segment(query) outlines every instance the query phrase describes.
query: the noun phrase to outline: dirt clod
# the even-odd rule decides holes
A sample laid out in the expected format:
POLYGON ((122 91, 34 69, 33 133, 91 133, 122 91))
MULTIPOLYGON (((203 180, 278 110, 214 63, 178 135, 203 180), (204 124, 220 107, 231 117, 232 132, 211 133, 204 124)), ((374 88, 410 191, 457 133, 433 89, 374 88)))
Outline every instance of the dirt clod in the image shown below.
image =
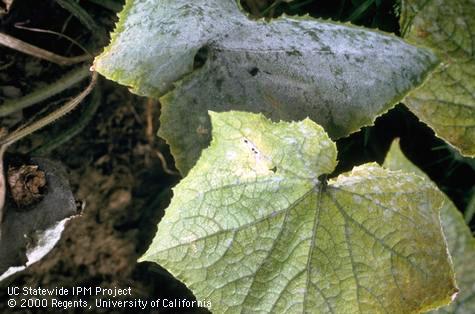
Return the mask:
POLYGON ((122 209, 126 207, 131 202, 132 198, 131 192, 129 190, 121 189, 120 189, 113 192, 109 199, 109 208, 112 209, 122 209))
POLYGON ((22 165, 19 167, 10 166, 8 169, 8 184, 11 192, 11 196, 18 207, 23 208, 31 205, 39 201, 43 198, 46 188, 47 183, 44 171, 40 170, 37 165, 22 165))

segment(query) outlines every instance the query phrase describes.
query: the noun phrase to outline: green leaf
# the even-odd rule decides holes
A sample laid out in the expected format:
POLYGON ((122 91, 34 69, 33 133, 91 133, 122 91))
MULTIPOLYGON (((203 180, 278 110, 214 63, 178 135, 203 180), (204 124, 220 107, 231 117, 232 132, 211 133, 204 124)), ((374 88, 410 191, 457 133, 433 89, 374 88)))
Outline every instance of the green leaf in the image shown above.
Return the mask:
MULTIPOLYGON (((444 203, 441 209, 441 222, 451 256, 452 256, 457 281, 460 291, 454 302, 449 306, 440 309, 433 313, 444 313, 471 314, 475 313, 475 239, 472 235, 470 230, 465 223, 462 215, 446 195, 444 195, 444 203)), ((423 177, 427 180, 430 180, 428 176, 406 158, 400 149, 398 141, 394 141, 383 165, 393 170, 401 170, 414 173, 423 177)))
POLYGON ((388 171, 373 163, 361 166, 326 183, 323 174, 331 173, 336 165, 336 147, 322 128, 310 120, 274 123, 260 115, 239 112, 211 113, 213 140, 189 174, 174 190, 174 197, 161 222, 153 242, 141 260, 159 263, 186 284, 195 294, 198 300, 210 300, 214 313, 307 313, 311 312, 334 313, 373 312, 411 313, 447 304, 456 290, 450 261, 438 218, 442 197, 433 184, 415 175, 388 171))
POLYGON ((469 156, 475 156, 475 35, 475 4, 473 0, 405 0, 402 7, 401 22, 401 28, 405 38, 416 44, 433 48, 443 61, 441 67, 433 73, 430 79, 420 88, 411 93, 403 102, 424 122, 434 129, 437 135, 456 147, 463 154, 469 156))
POLYGON ((309 17, 284 17, 271 21, 249 19, 242 11, 236 0, 158 0, 136 1, 129 0, 120 15, 120 19, 111 43, 95 61, 95 67, 101 74, 122 84, 130 86, 135 93, 155 97, 165 95, 162 99, 161 135, 170 143, 177 167, 186 174, 199 157, 202 149, 208 146, 211 138, 208 110, 218 111, 239 110, 263 113, 274 120, 300 120, 309 117, 323 126, 333 139, 344 136, 374 122, 375 117, 387 111, 409 91, 420 84, 439 62, 430 51, 406 44, 403 40, 391 35, 350 25, 314 19, 309 17))

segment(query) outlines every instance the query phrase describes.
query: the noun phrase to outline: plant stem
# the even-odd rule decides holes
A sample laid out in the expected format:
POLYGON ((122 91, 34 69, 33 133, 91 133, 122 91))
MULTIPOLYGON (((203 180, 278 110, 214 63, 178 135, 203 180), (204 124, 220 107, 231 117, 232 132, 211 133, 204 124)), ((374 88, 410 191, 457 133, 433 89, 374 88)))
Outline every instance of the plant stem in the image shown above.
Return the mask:
POLYGON ((4 137, 0 138, 0 240, 2 235, 1 223, 3 218, 3 210, 5 202, 6 190, 6 184, 5 175, 3 167, 3 157, 5 152, 10 145, 30 134, 38 130, 60 118, 75 109, 88 94, 92 91, 96 84, 98 76, 97 72, 93 71, 92 75, 91 82, 83 91, 64 105, 46 116, 28 125, 23 126, 4 137))
POLYGON ((9 134, 0 140, 0 144, 2 148, 7 147, 19 140, 51 123, 65 115, 77 107, 86 96, 91 92, 95 85, 98 77, 97 72, 93 72, 90 84, 80 93, 75 97, 69 101, 64 105, 46 116, 34 122, 29 125, 23 126, 9 134))
MULTIPOLYGON (((15 27, 20 29, 24 29, 29 31, 36 32, 51 34, 67 40, 74 44, 82 50, 87 54, 89 54, 93 59, 93 54, 92 54, 82 45, 77 41, 70 37, 62 33, 43 29, 24 26, 25 23, 15 23, 15 27)), ((64 32, 64 30, 61 31, 64 32)))
POLYGON ((274 14, 275 10, 276 7, 280 5, 283 1, 284 0, 277 0, 270 5, 270 6, 260 13, 263 16, 267 16, 268 18, 272 18, 274 14))
POLYGON ((78 121, 75 122, 73 126, 66 130, 62 132, 49 141, 43 145, 35 149, 30 152, 31 154, 40 155, 48 153, 53 150, 57 148, 70 140, 75 136, 81 132, 88 124, 95 114, 101 102, 101 93, 99 89, 95 89, 92 94, 92 98, 83 111, 80 116, 78 121))
POLYGON ((347 20, 353 22, 361 18, 367 10, 374 2, 374 0, 368 0, 362 3, 355 9, 347 20))
POLYGON ((74 57, 65 57, 35 46, 3 33, 0 33, 0 44, 10 48, 24 53, 32 56, 52 62, 63 66, 70 65, 86 61, 91 59, 91 56, 87 55, 83 55, 74 57))
POLYGON ((78 19, 84 26, 90 30, 90 31, 95 32, 99 30, 98 26, 93 19, 77 2, 70 0, 56 0, 57 3, 66 10, 68 11, 78 19))
POLYGON ((88 67, 81 67, 70 72, 52 84, 45 87, 39 89, 25 96, 18 99, 10 100, 4 102, 0 107, 0 117, 3 117, 15 112, 23 109, 33 105, 44 100, 53 96, 67 89, 86 78, 89 74, 89 70, 88 67))

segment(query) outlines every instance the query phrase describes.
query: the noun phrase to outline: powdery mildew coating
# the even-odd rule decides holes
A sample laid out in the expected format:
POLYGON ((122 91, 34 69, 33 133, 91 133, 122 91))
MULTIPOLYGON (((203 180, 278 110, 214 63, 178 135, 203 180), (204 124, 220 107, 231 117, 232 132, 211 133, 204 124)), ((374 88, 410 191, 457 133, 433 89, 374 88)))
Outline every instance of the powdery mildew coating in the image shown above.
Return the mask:
POLYGON ((109 47, 95 61, 96 69, 102 74, 132 88, 138 94, 162 98, 161 134, 170 144, 179 169, 186 174, 198 158, 202 149, 209 145, 211 132, 201 132, 210 129, 208 110, 218 111, 237 110, 260 112, 275 120, 300 120, 309 117, 324 127, 333 139, 344 136, 372 123, 375 117, 387 111, 410 90, 421 83, 438 62, 435 56, 429 51, 409 45, 397 37, 372 30, 305 17, 283 17, 270 22, 250 20, 241 10, 235 0, 152 0, 134 1, 130 0, 121 14, 119 24, 109 47), (195 58, 200 55, 202 67, 194 70, 195 58))

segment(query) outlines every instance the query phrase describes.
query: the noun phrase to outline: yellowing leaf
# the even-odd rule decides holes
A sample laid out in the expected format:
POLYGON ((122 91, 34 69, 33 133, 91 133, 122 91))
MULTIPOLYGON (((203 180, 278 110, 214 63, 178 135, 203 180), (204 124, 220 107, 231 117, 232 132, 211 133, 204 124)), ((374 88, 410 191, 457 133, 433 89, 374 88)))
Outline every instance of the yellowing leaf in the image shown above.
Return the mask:
POLYGON ((161 222, 153 242, 141 260, 159 263, 186 284, 200 300, 210 300, 214 313, 414 313, 447 304, 456 290, 451 266, 439 221, 439 211, 443 198, 434 185, 416 175, 388 171, 375 164, 366 164, 327 182, 323 175, 332 172, 336 164, 336 147, 322 128, 310 120, 274 123, 260 115, 239 112, 211 113, 213 140, 189 174, 174 190, 174 197, 161 222))
POLYGON ((435 71, 422 87, 409 94, 403 102, 424 122, 434 129, 437 135, 446 140, 460 150, 462 154, 469 156, 475 156, 475 18, 475 2, 471 0, 403 0, 401 20, 401 28, 406 39, 416 44, 434 49, 443 61, 442 65, 435 71))
MULTIPOLYGON (((460 290, 455 301, 448 306, 433 312, 434 313, 444 313, 471 314, 475 313, 475 239, 467 225, 465 223, 462 215, 448 197, 444 195, 444 203, 441 209, 441 222, 451 256, 453 260, 456 276, 457 284, 460 290)), ((400 149, 398 141, 394 141, 385 159, 384 166, 394 170, 401 170, 414 173, 430 180, 428 176, 406 158, 400 149)))

